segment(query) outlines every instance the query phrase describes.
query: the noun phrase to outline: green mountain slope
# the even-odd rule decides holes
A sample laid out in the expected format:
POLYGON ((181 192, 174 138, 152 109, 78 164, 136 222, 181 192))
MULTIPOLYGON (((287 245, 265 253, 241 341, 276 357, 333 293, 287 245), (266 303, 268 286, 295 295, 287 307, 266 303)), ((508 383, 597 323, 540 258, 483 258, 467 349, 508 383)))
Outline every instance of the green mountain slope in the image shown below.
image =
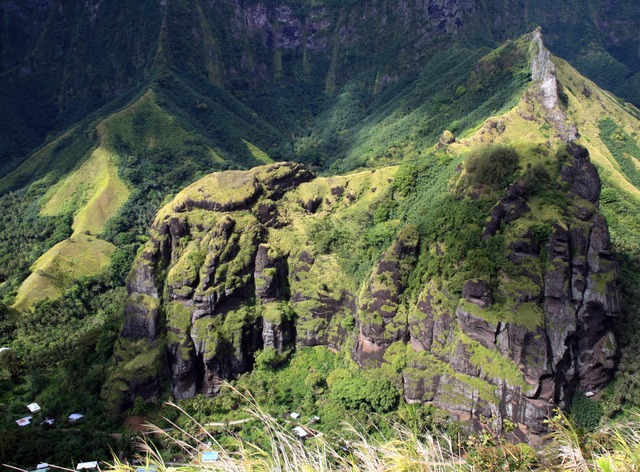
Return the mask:
MULTIPOLYGON (((489 54, 476 63, 466 81, 467 94, 494 71, 509 71, 517 96, 504 98, 505 110, 457 139, 447 131, 434 148, 423 148, 399 167, 385 167, 339 176, 314 178, 305 167, 289 163, 211 175, 187 187, 157 214, 149 239, 135 262, 126 284, 129 292, 123 330, 115 352, 116 364, 102 394, 108 403, 125 406, 137 398, 161 394, 161 379, 169 380, 174 398, 216 394, 218 378, 236 378, 269 350, 279 353, 311 346, 325 345, 354 359, 350 375, 385 380, 399 389, 408 403, 430 402, 467 420, 480 421, 482 416, 515 423, 523 436, 542 433, 550 404, 567 405, 576 391, 597 392, 611 380, 617 348, 613 325, 622 308, 618 266, 612 258, 613 251, 630 251, 617 236, 619 221, 612 219, 613 247, 599 203, 601 181, 587 149, 594 149, 594 163, 603 169, 604 189, 631 202, 638 190, 606 144, 610 138, 589 128, 593 119, 601 126, 635 126, 638 110, 618 102, 563 62, 550 57, 538 30, 489 54), (525 89, 518 89, 522 76, 531 78, 525 89)), ((618 131, 627 147, 634 138, 618 131)), ((497 80, 498 90, 510 90, 497 80)))
MULTIPOLYGON (((116 411, 170 393, 177 398, 217 394, 215 380, 255 371, 239 381, 261 390, 264 373, 317 346, 335 351, 336 374, 319 378, 276 406, 291 409, 309 397, 336 419, 353 404, 342 393, 377 380, 390 386, 394 402, 431 402, 468 420, 491 416, 516 422, 522 435, 538 432, 550 400, 566 407, 575 391, 600 391, 613 374, 617 339, 622 348, 621 379, 611 390, 618 400, 632 401, 636 375, 633 323, 640 287, 638 207, 640 203, 638 110, 584 77, 568 63, 547 53, 537 32, 497 45, 543 21, 551 44, 603 83, 624 91, 637 80, 635 2, 590 3, 581 16, 574 1, 552 10, 547 2, 517 2, 498 11, 492 2, 449 2, 445 7, 399 2, 139 2, 129 14, 118 2, 70 6, 65 2, 26 2, 17 18, 3 6, 0 109, 3 160, 0 184, 0 345, 12 346, 16 363, 0 365, 6 430, 18 416, 20 402, 39 400, 52 416, 80 408, 105 422, 116 421, 116 411), (144 19, 138 29, 128 28, 129 16, 144 19), (89 54, 102 49, 126 54, 89 54)), ((371 410, 377 400, 363 399, 371 410)))
MULTIPOLYGON (((319 115, 308 134, 295 135, 283 146, 284 133, 273 125, 273 121, 252 111, 231 95, 211 84, 199 83, 172 75, 156 82, 150 90, 118 111, 101 118, 89 118, 34 154, 18 168, 0 181, 0 189, 9 190, 35 177, 39 179, 37 186, 47 192, 38 202, 42 217, 60 216, 73 219, 72 234, 89 233, 113 243, 127 241, 131 253, 136 248, 135 238, 143 236, 162 200, 198 176, 214 170, 263 164, 266 159, 290 157, 309 164, 326 165, 341 156, 334 166, 335 170, 369 166, 419 156, 435 142, 446 127, 460 133, 475 126, 494 111, 512 106, 529 78, 518 42, 510 42, 495 53, 483 57, 487 50, 460 49, 443 56, 436 56, 422 75, 382 92, 375 103, 365 106, 365 95, 359 96, 354 86, 328 102, 326 112, 319 115), (503 69, 501 62, 514 64, 513 68, 503 69)), ((96 275, 97 265, 83 272, 62 262, 44 273, 37 263, 31 267, 33 275, 10 304, 20 308, 28 307, 38 300, 60 294, 80 276, 96 275), (26 301, 26 293, 41 294, 26 301)), ((9 297, 25 266, 36 263, 34 259, 22 261, 21 269, 6 285, 5 297, 9 297)))
MULTIPOLYGON (((2 57, 0 105, 0 141, 1 175, 10 171, 46 139, 51 139, 85 116, 116 99, 127 101, 148 87, 153 80, 189 79, 189 87, 204 96, 207 82, 235 95, 286 135, 297 127, 302 134, 309 131, 305 121, 323 108, 324 92, 332 94, 352 82, 366 101, 389 86, 434 66, 434 55, 455 45, 475 49, 481 46, 493 48, 542 24, 552 51, 565 58, 604 87, 637 104, 639 60, 638 53, 638 7, 636 2, 571 1, 560 4, 549 1, 487 2, 467 0, 448 2, 333 2, 265 1, 207 3, 198 0, 142 1, 130 6, 127 2, 86 2, 82 5, 66 0, 28 1, 0 6, 3 21, 0 30, 0 49, 2 57)), ((287 139, 272 142, 284 146, 287 139)))

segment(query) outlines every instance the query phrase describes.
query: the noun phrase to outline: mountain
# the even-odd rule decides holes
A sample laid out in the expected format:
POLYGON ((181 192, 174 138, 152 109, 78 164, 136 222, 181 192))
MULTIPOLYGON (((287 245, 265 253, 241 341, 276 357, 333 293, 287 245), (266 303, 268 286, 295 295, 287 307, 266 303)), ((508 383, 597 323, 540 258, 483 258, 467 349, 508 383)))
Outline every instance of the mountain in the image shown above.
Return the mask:
POLYGON ((213 97, 212 87, 229 92, 278 128, 278 133, 263 144, 285 146, 291 132, 303 132, 295 127, 315 116, 325 91, 334 92, 349 84, 359 84, 346 112, 356 112, 356 116, 334 116, 348 122, 335 124, 352 127, 366 115, 367 92, 377 92, 427 68, 435 70, 438 64, 429 61, 453 42, 473 50, 481 46, 493 48, 542 24, 549 49, 577 66, 579 70, 605 88, 638 105, 640 58, 638 52, 640 7, 634 1, 574 0, 566 2, 539 1, 487 2, 478 0, 382 1, 350 2, 254 1, 144 0, 132 6, 127 2, 94 0, 81 3, 65 0, 32 0, 2 3, 0 87, 2 174, 18 166, 31 150, 63 133, 67 128, 104 106, 113 111, 144 92, 151 84, 172 86, 185 100, 183 112, 204 96, 213 97))
MULTIPOLYGON (((128 383, 124 404, 139 396, 159 395, 162 377, 169 378, 175 399, 218 392, 218 378, 231 379, 251 369, 258 349, 274 349, 281 354, 289 348, 322 345, 341 351, 347 349, 354 360, 374 378, 386 378, 402 391, 408 403, 427 401, 475 422, 486 416, 519 424, 523 433, 542 433, 552 404, 567 404, 575 391, 597 392, 611 380, 616 352, 613 321, 620 311, 619 270, 612 251, 608 226, 598 207, 602 183, 586 148, 577 143, 580 128, 568 118, 579 106, 602 106, 607 97, 560 60, 557 70, 538 30, 483 57, 468 78, 476 81, 477 70, 509 66, 515 76, 528 69, 532 80, 512 109, 490 118, 463 140, 446 131, 433 151, 402 167, 384 167, 331 177, 316 177, 300 164, 284 163, 209 175, 184 189, 156 215, 149 241, 138 256, 127 282, 129 295, 122 334, 115 353, 117 363, 104 397, 113 402, 128 383), (556 77, 571 77, 562 86, 556 77), (557 90, 564 90, 566 105, 557 90)), ((637 119, 614 102, 608 102, 633 123, 637 119)))
MULTIPOLYGON (((0 345, 12 348, 0 359, 5 445, 48 440, 36 433, 27 441, 10 432, 23 402, 37 399, 53 417, 81 409, 97 419, 86 429, 87 438, 117 422, 120 413, 139 409, 169 395, 184 401, 198 394, 217 396, 220 378, 258 386, 264 369, 277 373, 316 353, 319 362, 302 398, 337 418, 359 405, 381 412, 401 404, 434 405, 477 424, 490 416, 498 426, 514 422, 520 437, 534 437, 544 431, 543 419, 555 403, 567 409, 578 392, 600 395, 618 369, 607 409, 635 400, 637 348, 633 336, 640 287, 639 160, 638 123, 638 6, 636 2, 525 2, 440 1, 296 2, 149 0, 135 3, 31 0, 1 4, 0 143, 0 345), (348 396, 374 389, 390 394, 384 400, 348 396)), ((295 397, 287 386, 277 397, 281 408, 297 408, 295 397)))

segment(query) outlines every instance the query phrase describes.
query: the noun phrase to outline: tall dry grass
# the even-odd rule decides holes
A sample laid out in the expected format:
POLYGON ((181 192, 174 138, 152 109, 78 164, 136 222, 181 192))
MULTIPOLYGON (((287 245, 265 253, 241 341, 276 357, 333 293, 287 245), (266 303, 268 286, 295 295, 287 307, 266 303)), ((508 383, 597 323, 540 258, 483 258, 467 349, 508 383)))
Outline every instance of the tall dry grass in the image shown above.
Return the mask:
POLYGON ((135 466, 116 460, 109 467, 110 472, 136 472, 136 468, 143 467, 148 471, 167 472, 223 471, 227 472, 397 472, 451 472, 455 471, 478 472, 526 471, 629 472, 640 471, 640 413, 631 414, 625 420, 603 426, 594 432, 587 433, 575 427, 569 418, 559 411, 549 421, 550 431, 545 446, 538 451, 538 461, 521 461, 511 452, 518 449, 502 440, 495 442, 496 454, 490 453, 487 446, 477 446, 477 450, 460 451, 451 439, 444 434, 416 434, 400 424, 394 424, 392 438, 387 438, 362 432, 346 423, 343 435, 331 438, 306 427, 312 437, 301 441, 293 431, 292 424, 283 424, 262 409, 252 396, 235 391, 246 404, 245 411, 253 420, 253 428, 264 436, 261 445, 236 436, 234 447, 224 448, 208 430, 179 406, 172 404, 189 422, 188 429, 168 420, 172 431, 148 425, 150 436, 141 439, 138 445, 140 465, 135 466), (181 450, 186 464, 178 465, 167 463, 151 437, 159 438, 173 447, 181 450), (204 464, 201 459, 204 450, 219 451, 218 461, 204 464))
POLYGON ((584 472, 633 472, 640 471, 640 412, 631 412, 626 418, 608 422, 593 432, 585 432, 578 429, 565 414, 558 411, 550 421, 551 432, 543 455, 548 469, 553 470, 584 472))
MULTIPOLYGON (((147 424, 151 436, 165 439, 171 444, 180 448, 188 465, 175 467, 178 471, 271 472, 311 472, 352 471, 380 472, 385 471, 413 471, 448 472, 462 470, 471 470, 455 449, 453 442, 443 434, 418 436, 401 425, 395 425, 392 439, 378 439, 345 424, 345 436, 331 439, 321 433, 308 429, 315 436, 305 440, 298 439, 290 424, 283 425, 261 408, 251 396, 238 393, 247 404, 245 410, 255 421, 255 428, 259 428, 266 438, 266 447, 237 438, 236 446, 232 452, 226 451, 206 428, 178 406, 172 403, 190 422, 189 431, 168 420, 174 432, 179 432, 183 439, 177 439, 166 430, 147 424), (218 461, 211 463, 202 463, 201 452, 212 449, 219 452, 218 461)), ((138 444, 139 458, 141 465, 135 466, 116 460, 108 468, 113 472, 134 472, 138 466, 159 472, 170 472, 173 465, 166 463, 153 440, 142 438, 138 444)))

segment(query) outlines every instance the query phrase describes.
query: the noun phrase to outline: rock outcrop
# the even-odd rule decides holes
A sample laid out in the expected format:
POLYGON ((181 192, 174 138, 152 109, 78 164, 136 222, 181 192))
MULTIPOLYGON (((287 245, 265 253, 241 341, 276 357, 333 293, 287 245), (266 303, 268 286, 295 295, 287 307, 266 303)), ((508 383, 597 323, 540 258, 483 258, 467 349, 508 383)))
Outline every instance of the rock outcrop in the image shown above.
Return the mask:
POLYGON ((555 129, 559 138, 568 143, 574 141, 578 136, 578 132, 574 123, 568 120, 565 112, 562 108, 558 92, 558 85, 556 74, 555 65, 551 59, 551 54, 548 49, 544 46, 542 38, 541 29, 539 28, 534 31, 531 46, 532 52, 531 69, 533 82, 532 93, 536 96, 537 100, 542 106, 545 112, 545 118, 555 129))
MULTIPOLYGON (((302 165, 288 163, 212 175, 186 188, 156 217, 150 240, 130 273, 122 338, 158 345, 166 338, 166 364, 158 374, 169 378, 175 398, 217 393, 217 380, 232 378, 252 368, 254 352, 268 347, 280 352, 297 347, 324 345, 340 351, 351 338, 351 356, 364 368, 375 368, 392 361, 400 346, 410 347, 401 374, 403 393, 407 402, 431 402, 471 421, 482 416, 518 422, 523 434, 544 432, 542 420, 553 406, 566 404, 575 391, 600 390, 611 378, 617 346, 610 325, 620 309, 617 266, 613 260, 606 222, 596 209, 601 184, 585 148, 570 143, 555 186, 565 200, 566 212, 551 224, 536 226, 526 185, 518 179, 492 209, 480 237, 488 239, 503 235, 509 269, 503 268, 492 284, 482 279, 466 279, 458 299, 442 287, 442 280, 433 279, 407 293, 409 282, 416 270, 421 242, 419 230, 411 225, 400 226, 391 245, 382 253, 359 288, 351 282, 335 254, 322 243, 325 228, 314 226, 313 220, 363 204, 368 195, 379 197, 394 181, 381 173, 366 172, 343 178, 315 179, 302 165)), ((150 394, 161 385, 146 373, 147 382, 133 378, 129 384, 129 398, 150 394)), ((327 235, 337 238, 341 231, 335 228, 327 235)))
POLYGON ((355 355, 359 363, 364 364, 368 361, 375 359, 379 361, 383 359, 385 349, 394 342, 407 339, 407 330, 406 315, 400 302, 400 297, 405 289, 411 271, 415 268, 419 237, 419 233, 414 226, 408 225, 400 233, 395 242, 383 255, 372 271, 367 281, 360 292, 357 316, 359 332, 355 355))
MULTIPOLYGON (((554 405, 564 406, 575 391, 597 391, 606 385, 613 373, 616 344, 612 331, 612 323, 621 306, 620 293, 617 286, 618 270, 612 259, 607 223, 595 208, 601 187, 598 175, 584 148, 571 143, 568 147, 570 158, 561 171, 559 186, 564 189, 574 215, 552 225, 539 243, 527 229, 518 240, 509 244, 508 257, 521 275, 517 277, 503 275, 498 291, 505 300, 499 308, 492 306, 491 291, 485 280, 469 280, 465 283, 460 301, 446 309, 446 303, 434 303, 434 286, 428 285, 420 296, 414 310, 418 313, 410 325, 410 344, 420 351, 430 351, 438 360, 430 360, 431 369, 425 369, 418 361, 404 375, 405 395, 409 401, 433 401, 445 409, 457 411, 462 417, 471 418, 483 410, 495 418, 507 418, 520 424, 523 432, 540 433, 544 430, 541 421, 554 405), (497 387, 492 393, 499 397, 498 403, 477 393, 465 406, 455 399, 469 394, 467 386, 449 382, 451 375, 478 377, 497 387), (458 341, 448 350, 442 347, 452 345, 452 323, 456 324, 458 341), (433 376, 434 365, 454 372, 433 376), (445 339, 437 347, 432 340, 445 339)), ((516 221, 525 211, 505 211, 504 207, 522 208, 526 206, 527 192, 516 182, 492 210, 484 232, 485 236, 495 234, 500 225, 516 221)))
MULTIPOLYGON (((131 378, 123 403, 160 387, 157 377, 168 378, 175 398, 217 393, 218 379, 230 379, 252 369, 256 351, 269 348, 281 353, 292 349, 321 345, 337 351, 346 349, 362 368, 375 369, 390 365, 407 402, 430 402, 470 421, 489 416, 498 424, 505 418, 517 423, 522 436, 544 432, 543 419, 555 405, 565 406, 576 391, 597 391, 606 385, 613 373, 616 345, 611 322, 621 308, 617 265, 613 259, 607 224, 598 209, 600 179, 586 149, 571 141, 575 136, 559 104, 554 69, 537 31, 531 36, 533 81, 522 102, 526 105, 542 107, 540 126, 554 126, 559 152, 551 151, 549 141, 535 149, 540 163, 517 172, 501 196, 496 189, 460 194, 454 198, 495 201, 484 223, 474 222, 474 236, 493 251, 489 257, 503 257, 502 265, 481 276, 462 278, 465 253, 449 254, 445 234, 424 241, 427 230, 399 220, 378 223, 377 230, 386 235, 386 247, 363 255, 377 254, 358 276, 363 261, 350 259, 353 242, 365 240, 357 233, 370 230, 375 213, 393 200, 395 168, 378 169, 340 177, 316 178, 302 164, 280 163, 248 170, 212 174, 183 189, 155 218, 150 239, 131 270, 122 338, 135 342, 138 357, 143 343, 156 352, 166 344, 155 378, 145 369, 143 379, 131 378), (426 270, 424 265, 437 264, 443 259, 448 275, 426 270), (545 199, 541 191, 554 195, 545 199)), ((490 266, 492 262, 478 258, 474 264, 490 266)))

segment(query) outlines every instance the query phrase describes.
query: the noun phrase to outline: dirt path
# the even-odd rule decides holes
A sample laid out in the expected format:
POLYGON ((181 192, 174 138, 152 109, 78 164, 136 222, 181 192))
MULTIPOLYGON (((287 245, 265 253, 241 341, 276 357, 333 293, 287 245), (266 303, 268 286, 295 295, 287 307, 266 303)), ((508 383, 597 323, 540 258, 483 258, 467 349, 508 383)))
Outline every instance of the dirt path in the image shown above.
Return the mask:
POLYGON ((245 419, 226 422, 218 422, 206 423, 205 426, 219 427, 223 427, 241 424, 247 423, 255 418, 245 418, 245 419))

